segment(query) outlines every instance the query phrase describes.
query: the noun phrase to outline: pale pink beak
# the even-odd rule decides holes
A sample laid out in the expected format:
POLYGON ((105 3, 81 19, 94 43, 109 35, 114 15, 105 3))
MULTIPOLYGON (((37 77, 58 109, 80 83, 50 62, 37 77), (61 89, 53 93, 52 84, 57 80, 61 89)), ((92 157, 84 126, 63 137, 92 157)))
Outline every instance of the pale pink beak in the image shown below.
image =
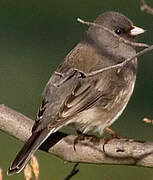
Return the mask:
POLYGON ((131 37, 132 36, 136 36, 145 32, 145 30, 136 26, 133 26, 133 28, 130 32, 131 37))

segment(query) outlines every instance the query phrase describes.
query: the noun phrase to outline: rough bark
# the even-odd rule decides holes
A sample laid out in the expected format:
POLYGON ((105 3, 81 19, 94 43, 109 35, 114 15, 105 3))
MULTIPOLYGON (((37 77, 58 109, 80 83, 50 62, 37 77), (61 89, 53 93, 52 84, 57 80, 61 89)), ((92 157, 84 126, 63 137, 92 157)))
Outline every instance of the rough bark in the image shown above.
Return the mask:
MULTIPOLYGON (((75 146, 76 150, 74 150, 74 141, 76 137, 75 135, 69 135, 59 132, 49 137, 41 147, 42 150, 53 154, 66 161, 73 162, 89 163, 104 164, 114 164, 131 165, 149 167, 153 167, 153 142, 138 141, 131 139, 120 138, 120 139, 115 138, 109 141, 104 145, 105 140, 100 138, 85 136, 83 140, 79 141, 75 146), (57 143, 51 148, 50 148, 53 142, 57 143)), ((3 105, 0 105, 0 129, 10 135, 22 141, 26 141, 31 134, 31 129, 34 121, 30 119, 22 114, 15 111, 3 105)))

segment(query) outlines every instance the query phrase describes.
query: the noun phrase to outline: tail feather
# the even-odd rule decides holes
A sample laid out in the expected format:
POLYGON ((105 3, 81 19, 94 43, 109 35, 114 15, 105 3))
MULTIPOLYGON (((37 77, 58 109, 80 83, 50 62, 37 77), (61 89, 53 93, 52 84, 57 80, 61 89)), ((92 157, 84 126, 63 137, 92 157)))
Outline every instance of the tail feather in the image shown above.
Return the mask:
POLYGON ((31 157, 35 152, 47 138, 47 137, 55 131, 55 129, 50 130, 46 129, 43 129, 43 130, 36 132, 35 131, 25 144, 17 155, 15 159, 12 163, 8 169, 7 174, 10 175, 15 173, 19 173, 25 166, 31 157))

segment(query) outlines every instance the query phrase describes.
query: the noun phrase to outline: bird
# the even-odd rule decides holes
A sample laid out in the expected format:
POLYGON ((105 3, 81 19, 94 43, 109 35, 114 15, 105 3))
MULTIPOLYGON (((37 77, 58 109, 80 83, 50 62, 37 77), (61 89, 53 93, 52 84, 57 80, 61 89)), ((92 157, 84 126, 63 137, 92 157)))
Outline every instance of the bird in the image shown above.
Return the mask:
POLYGON ((118 12, 112 11, 108 11, 99 15, 94 22, 95 24, 100 25, 99 27, 90 25, 78 43, 66 56, 51 76, 43 91, 43 98, 42 103, 38 111, 36 119, 32 129, 32 134, 9 167, 7 173, 9 175, 20 172, 25 166, 27 164, 31 157, 48 137, 52 134, 56 132, 64 126, 72 126, 75 130, 85 134, 91 131, 102 135, 105 129, 110 127, 118 118, 122 113, 126 106, 132 94, 136 80, 137 66, 137 57, 127 63, 120 69, 114 68, 110 68, 106 71, 90 76, 86 76, 86 75, 104 68, 113 66, 123 62, 128 58, 136 55, 136 51, 135 47, 118 39, 122 38, 130 42, 136 42, 136 37, 140 34, 144 33, 144 29, 141 28, 134 25, 132 21, 124 15, 118 12), (115 33, 116 36, 100 27, 100 26, 104 27, 115 33))

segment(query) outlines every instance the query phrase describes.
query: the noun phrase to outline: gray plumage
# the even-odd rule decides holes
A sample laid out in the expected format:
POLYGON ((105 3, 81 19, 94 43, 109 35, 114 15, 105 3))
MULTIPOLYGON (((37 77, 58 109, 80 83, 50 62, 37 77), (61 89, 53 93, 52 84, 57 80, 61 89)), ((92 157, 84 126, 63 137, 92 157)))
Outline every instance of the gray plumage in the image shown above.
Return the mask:
MULTIPOLYGON (((43 100, 42 105, 39 110, 38 115, 32 130, 32 135, 26 143, 13 162, 8 170, 8 174, 12 174, 21 171, 32 155, 47 138, 50 134, 55 132, 65 125, 70 125, 76 128, 76 129, 85 133, 92 131, 98 132, 102 134, 104 129, 112 124, 119 116, 127 105, 133 90, 136 78, 137 61, 136 59, 128 63, 127 65, 120 69, 111 69, 100 74, 98 74, 92 77, 85 77, 84 74, 110 66, 117 64, 136 54, 135 48, 122 42, 121 42, 114 36, 100 28, 92 26, 84 33, 84 35, 80 42, 68 54, 51 77, 46 86, 43 95, 43 100), (80 70, 78 72, 74 69, 80 70)), ((133 24, 128 18, 121 14, 116 12, 106 12, 99 16, 94 22, 104 26, 117 33, 122 37, 130 41, 135 41, 135 37, 130 35, 130 32, 133 28, 133 24)))

